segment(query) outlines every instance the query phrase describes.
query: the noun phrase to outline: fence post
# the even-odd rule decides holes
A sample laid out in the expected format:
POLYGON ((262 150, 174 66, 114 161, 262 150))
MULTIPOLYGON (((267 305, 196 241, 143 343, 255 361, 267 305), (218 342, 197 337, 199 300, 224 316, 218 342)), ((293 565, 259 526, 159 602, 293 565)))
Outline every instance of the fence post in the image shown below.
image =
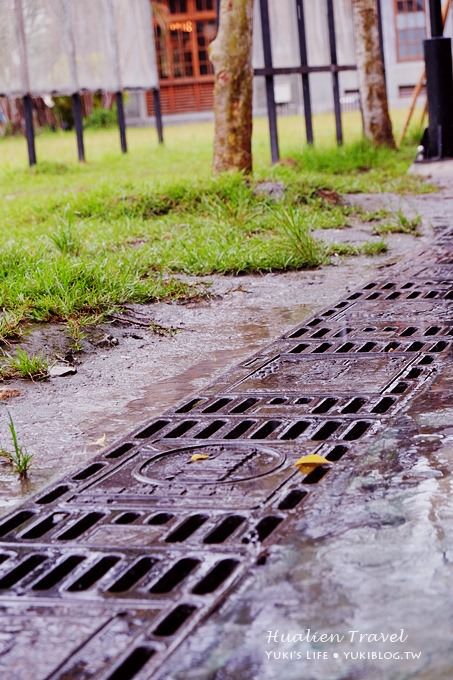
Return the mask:
POLYGON ((74 93, 72 96, 72 109, 73 113, 77 144, 78 159, 81 163, 85 161, 85 154, 83 132, 83 125, 82 106, 81 97, 79 93, 74 93))
POLYGON ((332 84, 334 105, 337 142, 340 146, 343 142, 343 136, 341 114, 340 94, 339 85, 339 79, 338 72, 336 68, 337 64, 336 37, 335 32, 335 22, 334 15, 333 0, 327 0, 327 14, 331 63, 332 75, 332 84))
POLYGON ((120 136, 120 140, 121 148, 122 153, 127 153, 127 148, 126 127, 124 109, 123 95, 121 91, 115 93, 117 112, 117 117, 120 136))
POLYGON ((23 97, 24 116, 25 124, 25 133, 27 142, 29 165, 31 167, 37 163, 35 144, 35 139, 33 121, 33 105, 31 96, 28 94, 23 97))
MULTIPOLYGON (((303 72, 301 76, 302 80, 304 113, 305 117, 306 138, 308 144, 313 144, 314 140, 313 133, 312 115, 309 76, 308 72, 303 72)), ((308 62, 306 40, 305 24, 304 7, 303 0, 296 0, 296 5, 299 43, 300 61, 302 67, 308 67, 308 62)))
POLYGON ((263 49, 265 70, 266 70, 265 80, 268 120, 270 137, 271 153, 271 157, 273 164, 280 159, 277 123, 277 117, 274 88, 274 78, 272 74, 272 52, 269 17, 268 0, 260 0, 260 9, 263 49))

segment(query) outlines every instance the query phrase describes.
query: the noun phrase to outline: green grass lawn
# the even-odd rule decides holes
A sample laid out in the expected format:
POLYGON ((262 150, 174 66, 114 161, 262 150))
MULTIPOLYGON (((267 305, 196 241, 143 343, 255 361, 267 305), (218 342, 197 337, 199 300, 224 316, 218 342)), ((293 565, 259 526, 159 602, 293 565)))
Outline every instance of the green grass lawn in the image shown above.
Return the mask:
MULTIPOLYGON (((311 231, 346 226, 353 215, 361 212, 341 203, 335 192, 368 191, 419 191, 428 189, 418 178, 405 174, 414 154, 414 145, 405 146, 400 152, 377 150, 361 141, 359 114, 345 114, 345 147, 336 149, 332 116, 316 116, 315 123, 316 149, 304 148, 303 118, 280 117, 282 163, 270 167, 266 119, 257 119, 254 132, 254 179, 246 181, 236 174, 212 180, 210 171, 213 127, 210 123, 167 126, 164 146, 159 148, 153 128, 128 130, 129 155, 120 155, 117 130, 87 131, 85 139, 88 163, 81 165, 76 162, 74 133, 43 133, 37 137, 38 166, 31 170, 26 167, 26 146, 23 138, 0 139, 0 189, 2 229, 0 235, 0 340, 19 335, 24 321, 66 320, 75 334, 82 324, 101 318, 125 302, 188 298, 200 292, 177 276, 181 274, 240 273, 320 266, 335 252, 356 254, 359 248, 323 244, 311 231), (255 192, 256 183, 267 180, 285 184, 285 198, 281 202, 255 192)), ((383 252, 386 244, 376 240, 363 246, 363 252, 383 252)), ((364 220, 377 217, 363 214, 364 220)))

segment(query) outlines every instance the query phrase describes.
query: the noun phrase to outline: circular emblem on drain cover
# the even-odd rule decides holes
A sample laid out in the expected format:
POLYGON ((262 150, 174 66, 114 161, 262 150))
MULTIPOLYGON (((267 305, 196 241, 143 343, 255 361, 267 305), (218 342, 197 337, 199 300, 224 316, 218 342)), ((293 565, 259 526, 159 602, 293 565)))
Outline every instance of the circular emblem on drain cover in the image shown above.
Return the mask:
POLYGON ((283 465, 286 459, 285 454, 263 446, 231 445, 196 446, 172 450, 154 457, 135 470, 134 477, 143 482, 155 484, 179 484, 183 485, 232 484, 246 481, 268 475, 273 473, 283 465))

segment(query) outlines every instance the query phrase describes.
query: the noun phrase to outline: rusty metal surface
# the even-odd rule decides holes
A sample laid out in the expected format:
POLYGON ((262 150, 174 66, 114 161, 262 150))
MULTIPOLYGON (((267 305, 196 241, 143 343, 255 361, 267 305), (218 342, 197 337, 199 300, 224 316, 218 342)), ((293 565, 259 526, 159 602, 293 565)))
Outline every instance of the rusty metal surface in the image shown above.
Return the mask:
POLYGON ((451 233, 440 233, 439 239, 423 256, 350 294, 250 357, 206 388, 156 419, 146 422, 84 468, 42 492, 0 521, 0 605, 2 616, 0 667, 4 678, 86 678, 119 679, 152 677, 157 668, 262 560, 268 545, 291 533, 292 524, 304 501, 328 475, 331 467, 323 465, 304 475, 293 465, 300 455, 317 452, 333 464, 354 464, 354 455, 387 426, 395 415, 442 371, 451 354, 453 279, 451 233))

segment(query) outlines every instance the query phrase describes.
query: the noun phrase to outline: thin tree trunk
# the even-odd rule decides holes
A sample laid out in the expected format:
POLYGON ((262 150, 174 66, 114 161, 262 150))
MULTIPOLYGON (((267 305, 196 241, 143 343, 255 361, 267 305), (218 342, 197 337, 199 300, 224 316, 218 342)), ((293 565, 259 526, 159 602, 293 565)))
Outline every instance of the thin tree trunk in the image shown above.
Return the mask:
POLYGON ((251 173, 252 165, 251 139, 252 135, 252 105, 253 83, 252 50, 253 0, 221 0, 218 35, 210 47, 210 58, 214 66, 215 74, 214 102, 215 128, 213 167, 214 173, 235 170, 251 173))
POLYGON ((355 46, 360 92, 363 114, 365 136, 377 145, 382 145, 394 148, 395 146, 388 106, 383 59, 380 47, 377 4, 377 0, 352 0, 352 5, 355 40, 355 46))

